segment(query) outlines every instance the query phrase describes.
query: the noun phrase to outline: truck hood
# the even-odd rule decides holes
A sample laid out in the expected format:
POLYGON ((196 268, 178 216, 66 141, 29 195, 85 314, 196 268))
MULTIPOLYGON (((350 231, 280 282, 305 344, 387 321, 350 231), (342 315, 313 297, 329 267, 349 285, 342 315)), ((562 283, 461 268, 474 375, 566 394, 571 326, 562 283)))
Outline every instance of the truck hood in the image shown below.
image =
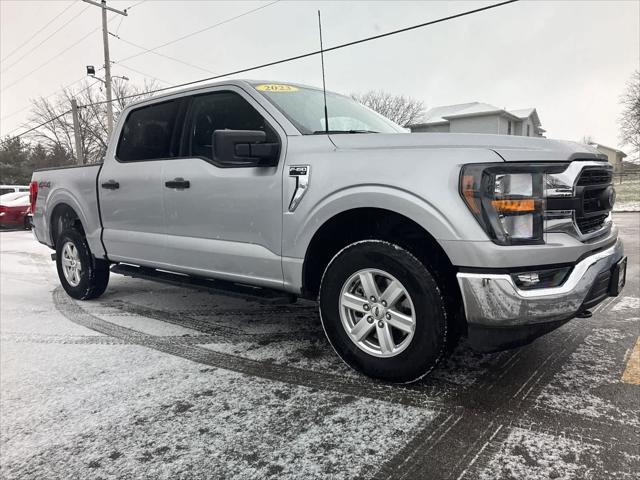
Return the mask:
POLYGON ((334 134, 330 135, 331 140, 338 149, 413 149, 428 148, 432 149, 455 148, 485 148, 493 151, 508 162, 572 161, 578 159, 607 161, 606 156, 598 152, 595 148, 574 142, 522 136, 452 133, 400 133, 398 134, 334 134))

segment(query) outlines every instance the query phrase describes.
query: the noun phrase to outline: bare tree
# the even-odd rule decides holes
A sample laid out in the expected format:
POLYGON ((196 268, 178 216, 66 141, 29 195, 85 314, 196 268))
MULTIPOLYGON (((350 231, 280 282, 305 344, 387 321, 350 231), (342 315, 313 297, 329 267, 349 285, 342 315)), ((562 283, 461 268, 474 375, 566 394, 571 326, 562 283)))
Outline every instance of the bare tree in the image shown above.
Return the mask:
POLYGON ((591 144, 595 143, 595 141, 591 135, 583 135, 580 141, 580 143, 587 145, 591 145, 591 144))
MULTIPOLYGON (((71 100, 75 97, 79 106, 78 117, 79 115, 81 143, 86 163, 99 162, 104 156, 108 141, 106 113, 106 96, 101 82, 90 83, 86 82, 77 90, 66 89, 54 99, 40 98, 32 101, 32 110, 29 122, 24 126, 31 127, 44 124, 29 135, 31 139, 42 144, 48 151, 67 152, 68 157, 77 158, 75 150, 73 124, 71 113, 65 113, 70 110, 71 100)), ((113 79, 113 103, 114 117, 117 118, 127 104, 133 101, 150 96, 149 92, 157 88, 156 84, 152 82, 146 83, 140 88, 120 79, 113 79)))
POLYGON ((640 160, 640 70, 636 70, 627 83, 626 88, 620 99, 620 103, 623 108, 622 112, 619 118, 620 138, 621 143, 630 147, 631 151, 629 153, 634 156, 636 160, 640 160))
POLYGON ((361 94, 351 94, 352 98, 398 124, 404 127, 419 121, 423 114, 425 109, 423 102, 403 95, 395 95, 382 91, 371 91, 361 94))

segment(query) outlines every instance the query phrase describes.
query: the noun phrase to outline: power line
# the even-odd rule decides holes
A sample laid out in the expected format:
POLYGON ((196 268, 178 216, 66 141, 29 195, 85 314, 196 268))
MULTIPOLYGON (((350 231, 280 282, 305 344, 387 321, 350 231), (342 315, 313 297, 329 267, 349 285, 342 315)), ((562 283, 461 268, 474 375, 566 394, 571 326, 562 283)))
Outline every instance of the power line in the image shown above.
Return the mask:
MULTIPOLYGON (((46 99, 50 98, 59 92, 61 92, 75 84, 85 79, 87 77, 83 75, 83 77, 68 84, 56 90, 50 94, 44 97, 46 99)), ((21 109, 4 116, 0 120, 4 120, 24 111, 30 108, 32 105, 28 105, 21 109)), ((14 129, 13 131, 18 130, 14 129)))
POLYGON ((58 119, 71 112, 71 109, 70 109, 66 111, 53 118, 46 121, 19 134, 20 135, 16 135, 16 139, 39 128, 58 119))
POLYGON ((18 63, 48 40, 60 31, 87 10, 90 6, 87 6, 71 18, 56 30, 20 57, 19 59, 8 66, 1 72, 4 73, 18 63))
POLYGON ((60 52, 56 55, 50 58, 46 61, 20 78, 6 86, 1 90, 3 92, 15 85, 22 82, 23 80, 47 65, 65 53, 72 48, 76 46, 90 36, 96 32, 101 28, 99 27, 91 31, 86 34, 78 40, 60 52))
POLYGON ((121 60, 122 61, 126 61, 167 46, 173 44, 201 33, 215 28, 260 10, 266 8, 279 2, 281 0, 276 0, 269 3, 240 14, 194 32, 188 34, 173 40, 157 46, 142 52, 132 55, 121 60))
MULTIPOLYGON (((15 85, 19 83, 23 80, 47 65, 71 49, 79 44, 87 38, 102 28, 98 27, 93 30, 89 32, 75 42, 64 49, 57 54, 53 56, 48 58, 48 60, 41 64, 37 67, 10 84, 5 86, 1 91, 3 92, 15 85)), ((108 21, 110 22, 116 17, 112 15, 112 18, 108 21)))
POLYGON ((25 42, 23 42, 16 48, 11 52, 1 59, 0 62, 4 62, 5 61, 16 52, 22 48, 26 45, 41 32, 62 15, 74 5, 79 0, 73 0, 71 3, 54 17, 42 27, 28 38, 25 42))
POLYGON ((166 84, 171 85, 171 82, 162 79, 146 73, 129 66, 125 65, 121 63, 118 63, 119 66, 139 74, 153 79, 166 84))
MULTIPOLYGON (((86 78, 84 75, 83 77, 66 85, 59 89, 44 97, 46 99, 50 98, 51 97, 57 93, 65 90, 71 86, 85 79, 86 78)), ((31 107, 31 105, 27 105, 21 109, 4 116, 4 117, 0 118, 0 121, 5 120, 22 112, 26 110, 31 107)), ((65 12, 72 6, 80 0, 74 0, 70 5, 53 19, 46 25, 33 35, 32 38, 45 28, 48 25, 65 12)), ((143 3, 148 0, 142 0, 132 5, 126 9, 127 11, 143 3)), ((162 80, 159 79, 150 75, 144 74, 141 72, 137 72, 152 78, 153 78, 159 81, 162 81, 162 80)), ((70 20, 71 21, 84 11, 84 10, 70 20)), ((119 25, 118 26, 118 30, 122 23, 122 19, 119 25)), ((8 58, 11 54, 9 54, 4 58, 8 58)), ((131 70, 133 70, 129 67, 125 66, 123 67, 128 68, 131 70)), ((109 21, 113 20, 113 17, 109 20, 109 21)), ((163 81, 163 82, 165 83, 169 83, 171 82, 167 82, 163 81)), ((18 129, 14 129, 11 133, 18 129)), ((173 58, 168 56, 167 56, 167 58, 173 58)), ((84 9, 89 8, 89 6, 88 6, 84 9)), ((101 67, 102 70, 105 67, 101 67)), ((48 37, 46 40, 51 37, 48 37)), ((17 51, 17 49, 13 51, 17 51)), ((81 92, 84 91, 83 89, 81 92)), ((121 18, 124 19, 124 17, 121 18)), ((56 33, 55 31, 54 34, 56 33)), ((27 54, 29 53, 28 51, 27 54)))
POLYGON ((125 18, 124 16, 121 16, 120 22, 116 28, 116 33, 115 31, 116 37, 118 33, 123 22, 125 18))
MULTIPOLYGON (((147 48, 124 39, 116 35, 109 33, 113 36, 122 42, 143 50, 147 53, 152 53, 155 55, 163 57, 168 59, 182 64, 205 72, 213 74, 217 74, 217 73, 205 68, 190 63, 174 57, 147 48)), ((119 64, 127 59, 120 61, 116 61, 115 63, 119 64)))
MULTIPOLYGON (((10 57, 10 56, 21 48, 49 25, 72 7, 72 6, 80 0, 73 0, 69 5, 39 30, 31 36, 31 38, 25 42, 19 47, 4 57, 3 61, 10 57)), ((63 25, 28 52, 22 56, 28 55, 32 51, 54 35, 86 10, 90 6, 87 6, 63 25)), ((86 76, 85 76, 68 84, 46 96, 43 98, 48 99, 60 92, 61 92, 85 79, 86 76)), ((21 109, 13 112, 0 118, 0 122, 14 116, 32 107, 29 104, 21 109)), ((169 84, 171 83, 141 72, 140 72, 124 65, 124 67, 141 74, 165 83, 169 84)), ((142 0, 124 9, 127 11, 144 3, 147 0, 142 0)), ((76 93, 76 95, 80 94, 99 83, 100 82, 96 82, 76 93)), ((10 134, 21 128, 19 127, 8 133, 10 134)), ((122 23, 121 19, 118 29, 122 23)), ((113 20, 113 16, 109 21, 113 20)), ((8 67, 9 69, 13 64, 8 67)))
MULTIPOLYGON (((153 51, 155 50, 203 32, 250 14, 261 9, 266 8, 276 3, 281 0, 276 0, 270 3, 251 10, 200 30, 189 34, 156 47, 152 49, 148 49, 140 45, 136 45, 131 42, 118 38, 125 43, 129 43, 138 48, 144 49, 145 51, 123 59, 115 63, 120 63, 132 58, 151 52, 164 57, 207 72, 215 74, 215 72, 197 66, 167 55, 153 51)), ((27 106, 22 109, 5 116, 3 119, 5 119, 15 115, 31 107, 27 106)), ((169 84, 171 83, 138 71, 136 72, 164 83, 169 84)), ((49 98, 59 91, 63 90, 80 81, 80 79, 67 86, 60 90, 58 90, 45 98, 49 98)), ((127 11, 143 3, 147 0, 141 0, 126 9, 127 11)), ((45 65, 49 63, 49 60, 47 62, 28 74, 22 77, 18 82, 36 71, 45 65)), ((67 24, 74 19, 91 6, 87 6, 77 15, 68 21, 67 24)), ((14 82, 2 90, 4 90, 18 83, 14 82)), ((133 71, 137 71, 131 67, 123 65, 126 68, 133 71)), ((48 37, 45 41, 56 33, 59 29, 48 37)), ((96 32, 99 28, 97 29, 90 33, 96 32)), ((113 20, 114 16, 109 21, 113 20)), ((65 52, 63 51, 58 56, 65 52)))
MULTIPOLYGON (((124 100, 135 97, 157 93, 180 87, 189 86, 194 84, 251 71, 292 61, 297 60, 332 51, 375 40, 440 23, 496 8, 516 2, 520 0, 507 0, 502 2, 475 9, 470 10, 449 16, 384 33, 341 44, 335 46, 298 55, 266 63, 252 67, 242 69, 198 80, 187 82, 169 87, 157 89, 152 91, 135 94, 122 97, 118 100, 124 100)), ((54 120, 51 120, 20 134, 16 136, 19 137, 54 120)), ((102 101, 82 106, 83 107, 107 103, 106 101, 102 101)))
POLYGON ((96 85, 102 83, 102 80, 95 80, 97 81, 93 83, 80 90, 79 91, 74 93, 74 96, 77 96, 92 88, 96 85))
POLYGON ((125 12, 126 10, 127 12, 133 8, 143 3, 145 3, 146 0, 142 0, 134 4, 129 7, 125 8, 125 12))
MULTIPOLYGON (((82 78, 71 83, 65 86, 49 95, 43 98, 46 100, 51 97, 60 91, 64 91, 72 85, 73 85, 87 78, 82 76, 82 78)), ((73 93, 74 97, 75 96, 79 95, 93 87, 101 82, 101 80, 97 80, 97 81, 78 91, 73 93)), ((21 112, 31 107, 33 105, 30 105, 18 111, 8 115, 2 118, 3 120, 9 117, 21 112)), ((18 130, 23 127, 19 126, 6 134, 6 135, 10 135, 14 132, 18 130)), ((65 113, 68 113, 72 110, 70 110, 65 113)), ((51 122, 56 119, 52 119, 51 122)))
MULTIPOLYGON (((514 3, 520 0, 507 0, 502 2, 471 10, 415 25, 373 36, 367 37, 320 50, 317 50, 302 54, 246 68, 180 84, 144 93, 151 94, 165 91, 176 88, 188 86, 229 76, 252 71, 318 55, 322 52, 329 52, 371 41, 444 22, 514 3)), ((142 95, 136 94, 125 97, 120 99, 122 100, 142 95)), ((106 103, 106 100, 98 103, 106 103)))

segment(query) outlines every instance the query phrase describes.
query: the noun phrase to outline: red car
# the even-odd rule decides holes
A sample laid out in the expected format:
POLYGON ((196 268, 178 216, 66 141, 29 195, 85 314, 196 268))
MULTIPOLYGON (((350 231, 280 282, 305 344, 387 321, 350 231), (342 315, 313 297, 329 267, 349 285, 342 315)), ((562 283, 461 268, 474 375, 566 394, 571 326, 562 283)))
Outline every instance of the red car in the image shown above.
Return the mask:
POLYGON ((29 192, 14 192, 0 195, 0 227, 22 227, 28 229, 30 228, 29 219, 27 215, 29 213, 30 207, 29 192))

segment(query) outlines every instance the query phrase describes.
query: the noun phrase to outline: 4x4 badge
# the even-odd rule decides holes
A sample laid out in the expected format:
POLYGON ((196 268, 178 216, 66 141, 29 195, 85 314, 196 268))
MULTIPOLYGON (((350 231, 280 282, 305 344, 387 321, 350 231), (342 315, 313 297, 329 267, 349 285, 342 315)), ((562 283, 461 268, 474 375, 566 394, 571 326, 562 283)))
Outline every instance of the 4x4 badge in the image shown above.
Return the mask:
POLYGON ((293 165, 289 167, 289 176, 296 178, 296 187, 288 209, 290 212, 294 212, 308 189, 310 173, 310 166, 306 165, 293 165))

